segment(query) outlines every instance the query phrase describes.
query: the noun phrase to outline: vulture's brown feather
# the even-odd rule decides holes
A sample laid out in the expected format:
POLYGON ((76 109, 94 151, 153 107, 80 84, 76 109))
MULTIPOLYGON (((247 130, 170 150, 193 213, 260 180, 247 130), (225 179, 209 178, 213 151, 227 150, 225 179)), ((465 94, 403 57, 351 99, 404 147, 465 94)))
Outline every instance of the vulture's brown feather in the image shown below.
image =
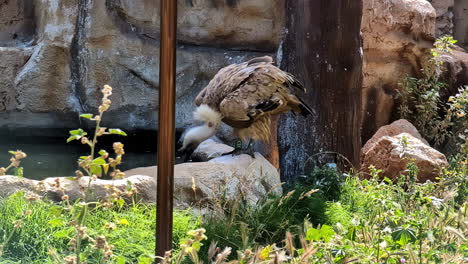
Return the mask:
POLYGON ((270 130, 271 116, 283 113, 291 110, 306 115, 311 114, 310 108, 306 105, 297 97, 293 93, 292 88, 296 88, 305 91, 304 87, 295 77, 273 65, 273 59, 268 56, 255 58, 246 62, 238 64, 233 64, 221 69, 203 90, 199 94, 195 100, 197 107, 204 103, 221 114, 224 122, 234 128, 238 136, 243 139, 250 138, 256 140, 268 141, 270 134, 270 130))

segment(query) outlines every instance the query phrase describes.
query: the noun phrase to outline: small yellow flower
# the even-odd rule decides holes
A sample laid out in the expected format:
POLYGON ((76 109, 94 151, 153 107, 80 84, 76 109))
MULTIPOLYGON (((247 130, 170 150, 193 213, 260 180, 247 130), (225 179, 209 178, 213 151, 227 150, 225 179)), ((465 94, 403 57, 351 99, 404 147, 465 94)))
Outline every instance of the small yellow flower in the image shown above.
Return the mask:
POLYGON ((129 225, 129 221, 126 219, 121 219, 119 222, 119 224, 124 225, 129 225))

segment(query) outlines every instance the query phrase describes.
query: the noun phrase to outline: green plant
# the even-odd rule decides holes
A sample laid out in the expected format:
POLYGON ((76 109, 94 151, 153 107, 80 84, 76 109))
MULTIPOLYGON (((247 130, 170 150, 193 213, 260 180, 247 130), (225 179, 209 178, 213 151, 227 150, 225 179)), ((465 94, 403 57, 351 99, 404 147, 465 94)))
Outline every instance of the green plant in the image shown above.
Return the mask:
POLYGON ((445 105, 441 100, 441 90, 448 85, 441 80, 441 76, 446 70, 444 63, 444 58, 451 55, 453 47, 457 41, 448 36, 437 39, 431 52, 431 57, 421 72, 421 78, 417 78, 406 76, 400 84, 401 89, 397 92, 400 100, 399 111, 400 117, 408 120, 416 126, 423 136, 438 148, 443 148, 444 144, 449 144, 445 149, 452 154, 460 152, 466 152, 467 147, 466 140, 468 136, 467 121, 466 117, 468 96, 468 88, 461 88, 460 93, 455 96, 450 97, 449 102, 445 105))
POLYGON ((14 175, 19 177, 23 177, 23 168, 19 166, 22 159, 26 158, 27 157, 26 153, 25 153, 20 150, 16 150, 18 151, 9 151, 9 152, 12 156, 10 159, 10 163, 6 168, 2 167, 0 167, 0 176, 4 176, 10 169, 14 169, 14 175))
MULTIPOLYGON (((69 242, 75 235, 75 228, 68 223, 74 218, 66 202, 56 203, 47 200, 39 199, 38 195, 31 193, 18 192, 0 201, 0 243, 3 253, 0 257, 0 263, 29 263, 33 264, 54 263, 64 263, 64 256, 71 254, 69 242)), ((117 205, 107 208, 92 209, 86 220, 87 231, 91 237, 97 237, 105 233, 108 244, 114 245, 112 257, 109 262, 114 263, 146 263, 150 263, 153 259, 155 240, 154 234, 156 209, 154 205, 149 205, 138 203, 129 203, 121 207, 117 205)), ((179 252, 179 244, 186 237, 189 230, 198 228, 200 221, 198 217, 193 216, 189 211, 175 210, 174 215, 174 225, 173 240, 175 252, 179 252)), ((84 254, 88 256, 87 263, 99 263, 101 253, 87 246, 84 249, 84 254)))

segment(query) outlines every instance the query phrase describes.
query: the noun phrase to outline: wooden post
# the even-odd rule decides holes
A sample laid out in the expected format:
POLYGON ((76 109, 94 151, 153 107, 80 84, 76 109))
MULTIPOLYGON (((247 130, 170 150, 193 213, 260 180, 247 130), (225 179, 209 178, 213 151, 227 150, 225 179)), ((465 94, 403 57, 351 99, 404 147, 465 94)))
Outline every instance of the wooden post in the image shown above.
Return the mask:
MULTIPOLYGON (((360 32, 363 5, 361 0, 286 0, 287 15, 287 33, 283 46, 283 58, 282 65, 285 70, 293 74, 304 83, 309 92, 301 98, 312 107, 315 113, 306 119, 285 116, 280 120, 278 137, 279 141, 280 164, 283 180, 288 181, 306 172, 310 156, 323 152, 331 152, 338 153, 346 157, 354 166, 358 167, 360 162, 361 136, 360 128, 361 124, 362 64, 362 42, 360 32)), ((323 162, 337 162, 340 166, 348 163, 341 164, 342 158, 324 156, 323 162)))
POLYGON ((158 141, 157 194, 156 241, 156 256, 164 256, 165 252, 172 249, 173 186, 174 180, 175 144, 175 99, 176 43, 177 1, 171 0, 161 0, 161 24, 160 77, 159 108, 159 128, 158 141))

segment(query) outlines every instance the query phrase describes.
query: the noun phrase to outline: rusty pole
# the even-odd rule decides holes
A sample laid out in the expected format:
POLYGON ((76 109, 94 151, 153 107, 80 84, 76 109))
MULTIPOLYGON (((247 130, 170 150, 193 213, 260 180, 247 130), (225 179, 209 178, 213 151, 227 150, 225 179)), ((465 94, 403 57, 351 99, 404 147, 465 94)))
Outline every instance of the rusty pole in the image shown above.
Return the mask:
POLYGON ((164 256, 165 252, 172 249, 173 188, 175 149, 175 87, 176 53, 176 32, 177 10, 177 1, 173 0, 161 0, 161 26, 160 67, 159 115, 158 159, 157 180, 157 194, 156 241, 156 256, 164 256))

